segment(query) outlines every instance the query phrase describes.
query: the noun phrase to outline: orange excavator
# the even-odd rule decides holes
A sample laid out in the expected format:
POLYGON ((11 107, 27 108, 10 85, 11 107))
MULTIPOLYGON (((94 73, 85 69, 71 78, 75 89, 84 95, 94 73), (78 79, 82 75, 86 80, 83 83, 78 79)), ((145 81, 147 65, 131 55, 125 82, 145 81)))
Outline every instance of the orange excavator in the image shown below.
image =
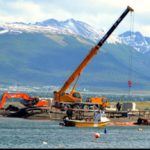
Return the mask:
MULTIPOLYGON (((75 90, 78 79, 80 75, 83 70, 91 60, 97 53, 99 49, 100 48, 101 48, 104 43, 107 39, 109 37, 119 24, 130 11, 133 12, 134 10, 129 6, 128 5, 126 9, 122 14, 112 26, 99 42, 96 46, 91 49, 91 50, 85 58, 81 63, 71 75, 59 91, 54 91, 54 98, 55 102, 60 103, 66 103, 64 102, 73 103, 82 103, 82 99, 81 94, 77 91, 75 90), (71 85, 75 80, 77 80, 76 81, 70 93, 65 92, 69 89, 69 88, 71 85)), ((104 105, 106 108, 108 105, 108 103, 106 102, 102 102, 107 98, 99 97, 97 98, 92 98, 90 99, 90 103, 95 103, 104 105)))
POLYGON ((11 99, 15 98, 24 100, 23 101, 23 104, 27 107, 33 107, 31 106, 39 107, 43 107, 48 106, 48 101, 44 100, 40 100, 39 97, 34 96, 32 97, 25 93, 9 93, 6 91, 5 91, 2 96, 1 98, 0 105, 0 109, 2 109, 7 99, 11 99))

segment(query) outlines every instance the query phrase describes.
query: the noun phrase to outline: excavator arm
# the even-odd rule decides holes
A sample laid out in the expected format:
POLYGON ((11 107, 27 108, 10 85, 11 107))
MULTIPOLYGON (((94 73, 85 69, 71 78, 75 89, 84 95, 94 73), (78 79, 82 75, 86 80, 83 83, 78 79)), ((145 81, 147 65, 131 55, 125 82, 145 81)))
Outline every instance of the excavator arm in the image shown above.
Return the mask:
MULTIPOLYGON (((81 102, 82 98, 79 96, 77 98, 65 93, 66 91, 74 81, 81 73, 83 70, 91 60, 97 53, 99 49, 104 43, 107 39, 117 27, 124 18, 128 13, 130 11, 135 11, 129 6, 128 5, 126 9, 122 14, 112 26, 104 36, 95 47, 94 46, 85 58, 72 74, 64 84, 60 90, 58 91, 54 91, 54 99, 60 101, 67 101, 74 102, 76 100, 80 100, 81 102)), ((79 95, 79 93, 77 94, 79 95)))
POLYGON ((24 99, 23 100, 27 103, 24 105, 29 106, 29 105, 32 106, 30 105, 40 107, 44 106, 48 106, 48 102, 44 100, 42 100, 40 101, 38 97, 30 97, 28 94, 24 93, 9 93, 6 91, 5 91, 2 96, 1 98, 0 105, 0 109, 2 109, 7 99, 18 98, 24 99))

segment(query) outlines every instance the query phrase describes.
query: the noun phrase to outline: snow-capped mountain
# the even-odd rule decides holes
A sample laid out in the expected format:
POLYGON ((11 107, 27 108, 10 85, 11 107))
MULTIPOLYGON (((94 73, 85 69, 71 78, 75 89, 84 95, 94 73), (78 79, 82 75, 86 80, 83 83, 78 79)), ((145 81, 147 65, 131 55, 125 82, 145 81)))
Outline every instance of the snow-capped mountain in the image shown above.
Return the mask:
POLYGON ((83 22, 74 20, 75 19, 69 19, 65 21, 58 21, 54 19, 50 19, 42 22, 38 22, 34 24, 36 25, 48 27, 50 26, 58 29, 62 30, 66 29, 64 30, 68 31, 66 30, 71 31, 72 34, 81 36, 85 38, 89 38, 90 36, 90 39, 95 40, 97 40, 99 38, 100 34, 89 25, 83 22))
MULTIPOLYGON (((42 32, 46 34, 52 33, 57 34, 65 34, 69 35, 80 36, 93 41, 96 42, 102 38, 100 37, 103 37, 105 33, 103 30, 98 31, 91 26, 86 23, 72 19, 69 19, 65 21, 58 21, 54 19, 50 19, 42 22, 37 22, 33 24, 30 23, 28 24, 22 22, 18 22, 1 24, 0 27, 0 34, 2 34, 8 32, 20 33, 25 32, 42 32)), ((118 37, 119 36, 111 35, 107 42, 112 43, 120 42, 120 41, 118 37)))
MULTIPOLYGON (((4 34, 8 32, 14 34, 20 34, 23 32, 34 32, 48 34, 62 34, 67 35, 80 36, 91 40, 95 42, 98 42, 105 34, 106 33, 102 30, 99 30, 99 31, 95 29, 90 25, 84 22, 78 21, 73 19, 69 19, 64 21, 59 21, 55 19, 50 19, 40 22, 32 23, 34 24, 28 23, 18 22, 1 24, 0 27, 0 34, 4 34)), ((118 35, 114 35, 114 33, 108 38, 107 42, 110 43, 116 44, 118 43, 122 43, 128 45, 132 47, 136 50, 141 53, 146 53, 150 51, 150 38, 148 37, 143 36, 140 32, 132 32, 128 31, 118 35)))
MULTIPOLYGON (((47 84, 59 86, 65 80, 88 52, 91 47, 96 43, 104 36, 106 32, 102 30, 98 31, 91 26, 83 22, 72 19, 64 21, 58 21, 54 19, 50 19, 42 22, 33 23, 35 24, 19 22, 0 24, 0 40, 1 42, 0 47, 1 51, 0 68, 2 71, 0 75, 0 80, 5 84, 9 83, 14 84, 14 83, 33 84, 38 84, 47 85, 47 84)), ((141 85, 145 88, 150 79, 149 75, 150 73, 149 67, 150 63, 149 59, 150 53, 147 55, 149 49, 150 39, 149 37, 145 37, 139 32, 132 33, 132 42, 130 39, 130 32, 126 32, 118 36, 114 36, 115 32, 105 41, 105 47, 101 48, 101 53, 95 57, 93 62, 91 62, 80 79, 82 85, 85 87, 85 85, 106 87, 110 88, 110 85, 114 90, 114 87, 121 88, 128 88, 127 84, 129 71, 131 70, 138 90, 142 88, 141 85), (132 63, 132 69, 130 63, 129 64, 130 51, 134 50, 134 59, 131 59, 136 63, 132 63), (141 52, 146 53, 145 56, 141 52), (146 83, 146 86, 142 83, 146 83)))
POLYGON ((132 47, 139 52, 144 53, 142 54, 149 52, 150 50, 150 38, 148 37, 143 36, 140 32, 132 32, 128 31, 126 32, 122 33, 124 34, 119 35, 121 40, 123 43, 132 47))

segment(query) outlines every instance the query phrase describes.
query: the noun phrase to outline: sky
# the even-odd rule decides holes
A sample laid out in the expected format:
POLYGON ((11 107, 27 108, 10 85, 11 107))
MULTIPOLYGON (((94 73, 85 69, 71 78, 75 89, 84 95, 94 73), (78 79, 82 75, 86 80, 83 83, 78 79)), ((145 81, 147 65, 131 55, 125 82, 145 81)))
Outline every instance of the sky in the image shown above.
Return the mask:
POLYGON ((134 9, 134 13, 127 15, 116 30, 116 34, 119 34, 127 30, 130 30, 135 32, 138 31, 145 35, 150 37, 150 0, 0 0, 0 19, 1 23, 10 22, 19 22, 32 23, 42 21, 53 18, 59 21, 63 21, 72 18, 76 20, 82 21, 92 26, 96 29, 102 29, 107 31, 129 5, 131 7, 134 9))

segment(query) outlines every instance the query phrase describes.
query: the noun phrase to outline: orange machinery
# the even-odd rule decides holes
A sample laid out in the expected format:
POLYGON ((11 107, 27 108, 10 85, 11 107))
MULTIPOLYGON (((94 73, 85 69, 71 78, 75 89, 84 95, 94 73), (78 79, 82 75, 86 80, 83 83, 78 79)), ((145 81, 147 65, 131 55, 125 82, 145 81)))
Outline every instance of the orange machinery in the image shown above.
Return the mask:
MULTIPOLYGON (((96 46, 91 49, 91 50, 85 58, 81 63, 71 75, 59 91, 54 91, 54 100, 57 102, 61 102, 59 103, 66 102, 77 103, 82 102, 82 98, 80 93, 77 91, 75 91, 75 89, 77 81, 76 82, 73 87, 73 88, 70 93, 65 92, 67 91, 67 90, 70 86, 75 80, 76 78, 77 80, 83 70, 91 60, 97 53, 99 49, 100 48, 101 48, 104 43, 107 39, 109 37, 119 24, 130 11, 133 12, 134 10, 129 6, 128 5, 126 9, 122 14, 112 26, 99 42, 96 46)), ((91 101, 91 103, 95 102, 100 103, 103 101, 103 98, 96 99, 92 98, 91 101)))
POLYGON ((19 100, 19 98, 24 100, 25 104, 24 102, 23 104, 28 107, 32 106, 41 107, 48 106, 48 102, 45 100, 39 100, 39 98, 34 96, 32 97, 31 98, 28 94, 24 93, 9 93, 6 91, 5 91, 2 96, 1 98, 0 105, 0 109, 2 109, 7 99, 18 98, 19 100))

